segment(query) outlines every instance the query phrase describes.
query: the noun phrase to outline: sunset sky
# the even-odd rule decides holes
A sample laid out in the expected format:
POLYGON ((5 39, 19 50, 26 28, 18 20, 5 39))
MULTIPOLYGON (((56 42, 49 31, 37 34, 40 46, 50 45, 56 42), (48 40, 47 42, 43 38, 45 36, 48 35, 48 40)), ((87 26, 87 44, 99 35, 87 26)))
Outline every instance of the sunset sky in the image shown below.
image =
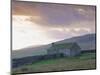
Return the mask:
POLYGON ((76 36, 78 36, 88 34, 95 33, 95 14, 96 14, 95 10, 95 6, 87 6, 77 5, 59 4, 43 3, 27 2, 13 1, 12 4, 12 15, 13 33, 13 50, 19 49, 30 46, 42 45, 43 44, 48 44, 52 42, 61 40, 76 36))

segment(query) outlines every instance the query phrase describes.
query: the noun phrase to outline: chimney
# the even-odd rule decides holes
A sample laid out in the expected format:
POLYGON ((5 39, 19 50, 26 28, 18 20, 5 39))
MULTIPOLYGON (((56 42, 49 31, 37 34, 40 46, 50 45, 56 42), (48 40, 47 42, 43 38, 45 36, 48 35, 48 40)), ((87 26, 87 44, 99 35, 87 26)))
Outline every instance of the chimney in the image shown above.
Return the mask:
POLYGON ((54 43, 52 43, 52 48, 54 45, 54 43))

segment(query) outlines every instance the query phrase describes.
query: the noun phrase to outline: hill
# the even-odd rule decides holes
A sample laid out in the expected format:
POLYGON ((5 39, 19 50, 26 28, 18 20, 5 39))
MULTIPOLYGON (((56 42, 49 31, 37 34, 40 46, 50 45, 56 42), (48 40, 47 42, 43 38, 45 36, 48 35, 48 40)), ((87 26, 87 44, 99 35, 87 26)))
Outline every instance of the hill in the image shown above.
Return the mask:
POLYGON ((96 38, 96 34, 88 34, 86 35, 74 37, 67 39, 62 40, 57 42, 54 42, 58 44, 59 43, 65 43, 68 42, 66 43, 70 42, 74 42, 78 43, 78 44, 81 48, 83 50, 88 50, 95 49, 96 38))
MULTIPOLYGON (((56 44, 60 43, 64 43, 73 42, 77 42, 79 46, 80 46, 82 50, 95 50, 96 49, 95 45, 96 47, 95 43, 96 45, 96 34, 89 34, 85 35, 74 37, 67 39, 66 39, 59 41, 53 43, 58 43, 56 44)), ((48 45, 43 45, 35 47, 31 46, 31 47, 24 48, 19 50, 13 50, 12 52, 12 56, 13 60, 15 58, 20 58, 30 56, 41 55, 45 55, 47 53, 47 49, 52 46, 50 45, 52 44, 46 44, 48 45)))

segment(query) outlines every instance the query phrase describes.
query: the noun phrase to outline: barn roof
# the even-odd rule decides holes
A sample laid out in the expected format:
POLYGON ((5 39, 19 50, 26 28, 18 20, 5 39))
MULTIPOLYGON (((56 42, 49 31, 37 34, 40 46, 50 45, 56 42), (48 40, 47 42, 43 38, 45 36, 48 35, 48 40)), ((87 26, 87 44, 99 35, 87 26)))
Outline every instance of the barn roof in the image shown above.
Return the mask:
POLYGON ((50 47, 50 51, 52 49, 63 49, 67 48, 68 49, 72 48, 73 45, 77 45, 78 47, 77 43, 68 43, 56 44, 55 45, 53 42, 52 47, 50 47))

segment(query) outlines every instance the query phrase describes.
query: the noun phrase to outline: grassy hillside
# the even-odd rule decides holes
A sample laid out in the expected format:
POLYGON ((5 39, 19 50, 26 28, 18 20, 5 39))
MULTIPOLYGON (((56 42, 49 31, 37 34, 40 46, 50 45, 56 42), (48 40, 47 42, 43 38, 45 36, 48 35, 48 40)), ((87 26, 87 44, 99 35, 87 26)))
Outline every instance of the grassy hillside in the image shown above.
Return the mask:
POLYGON ((21 73, 34 72, 32 73, 36 72, 40 72, 53 71, 58 71, 69 70, 73 70, 88 69, 95 69, 96 67, 96 62, 95 64, 96 60, 95 57, 95 53, 84 53, 79 56, 73 57, 68 57, 58 58, 45 60, 39 61, 41 62, 34 63, 27 65, 17 68, 13 69, 13 73, 21 73))
MULTIPOLYGON (((81 50, 88 50, 95 49, 95 44, 96 38, 95 34, 88 34, 86 35, 74 37, 67 39, 66 39, 59 41, 53 42, 56 44, 68 43, 69 41, 70 43, 73 42, 71 43, 76 42, 81 48, 81 50)), ((45 55, 47 53, 47 49, 51 47, 51 44, 46 44, 48 45, 43 45, 34 47, 32 46, 17 50, 13 50, 12 53, 12 58, 14 59, 15 58, 19 58, 31 56, 41 55, 45 55)))

